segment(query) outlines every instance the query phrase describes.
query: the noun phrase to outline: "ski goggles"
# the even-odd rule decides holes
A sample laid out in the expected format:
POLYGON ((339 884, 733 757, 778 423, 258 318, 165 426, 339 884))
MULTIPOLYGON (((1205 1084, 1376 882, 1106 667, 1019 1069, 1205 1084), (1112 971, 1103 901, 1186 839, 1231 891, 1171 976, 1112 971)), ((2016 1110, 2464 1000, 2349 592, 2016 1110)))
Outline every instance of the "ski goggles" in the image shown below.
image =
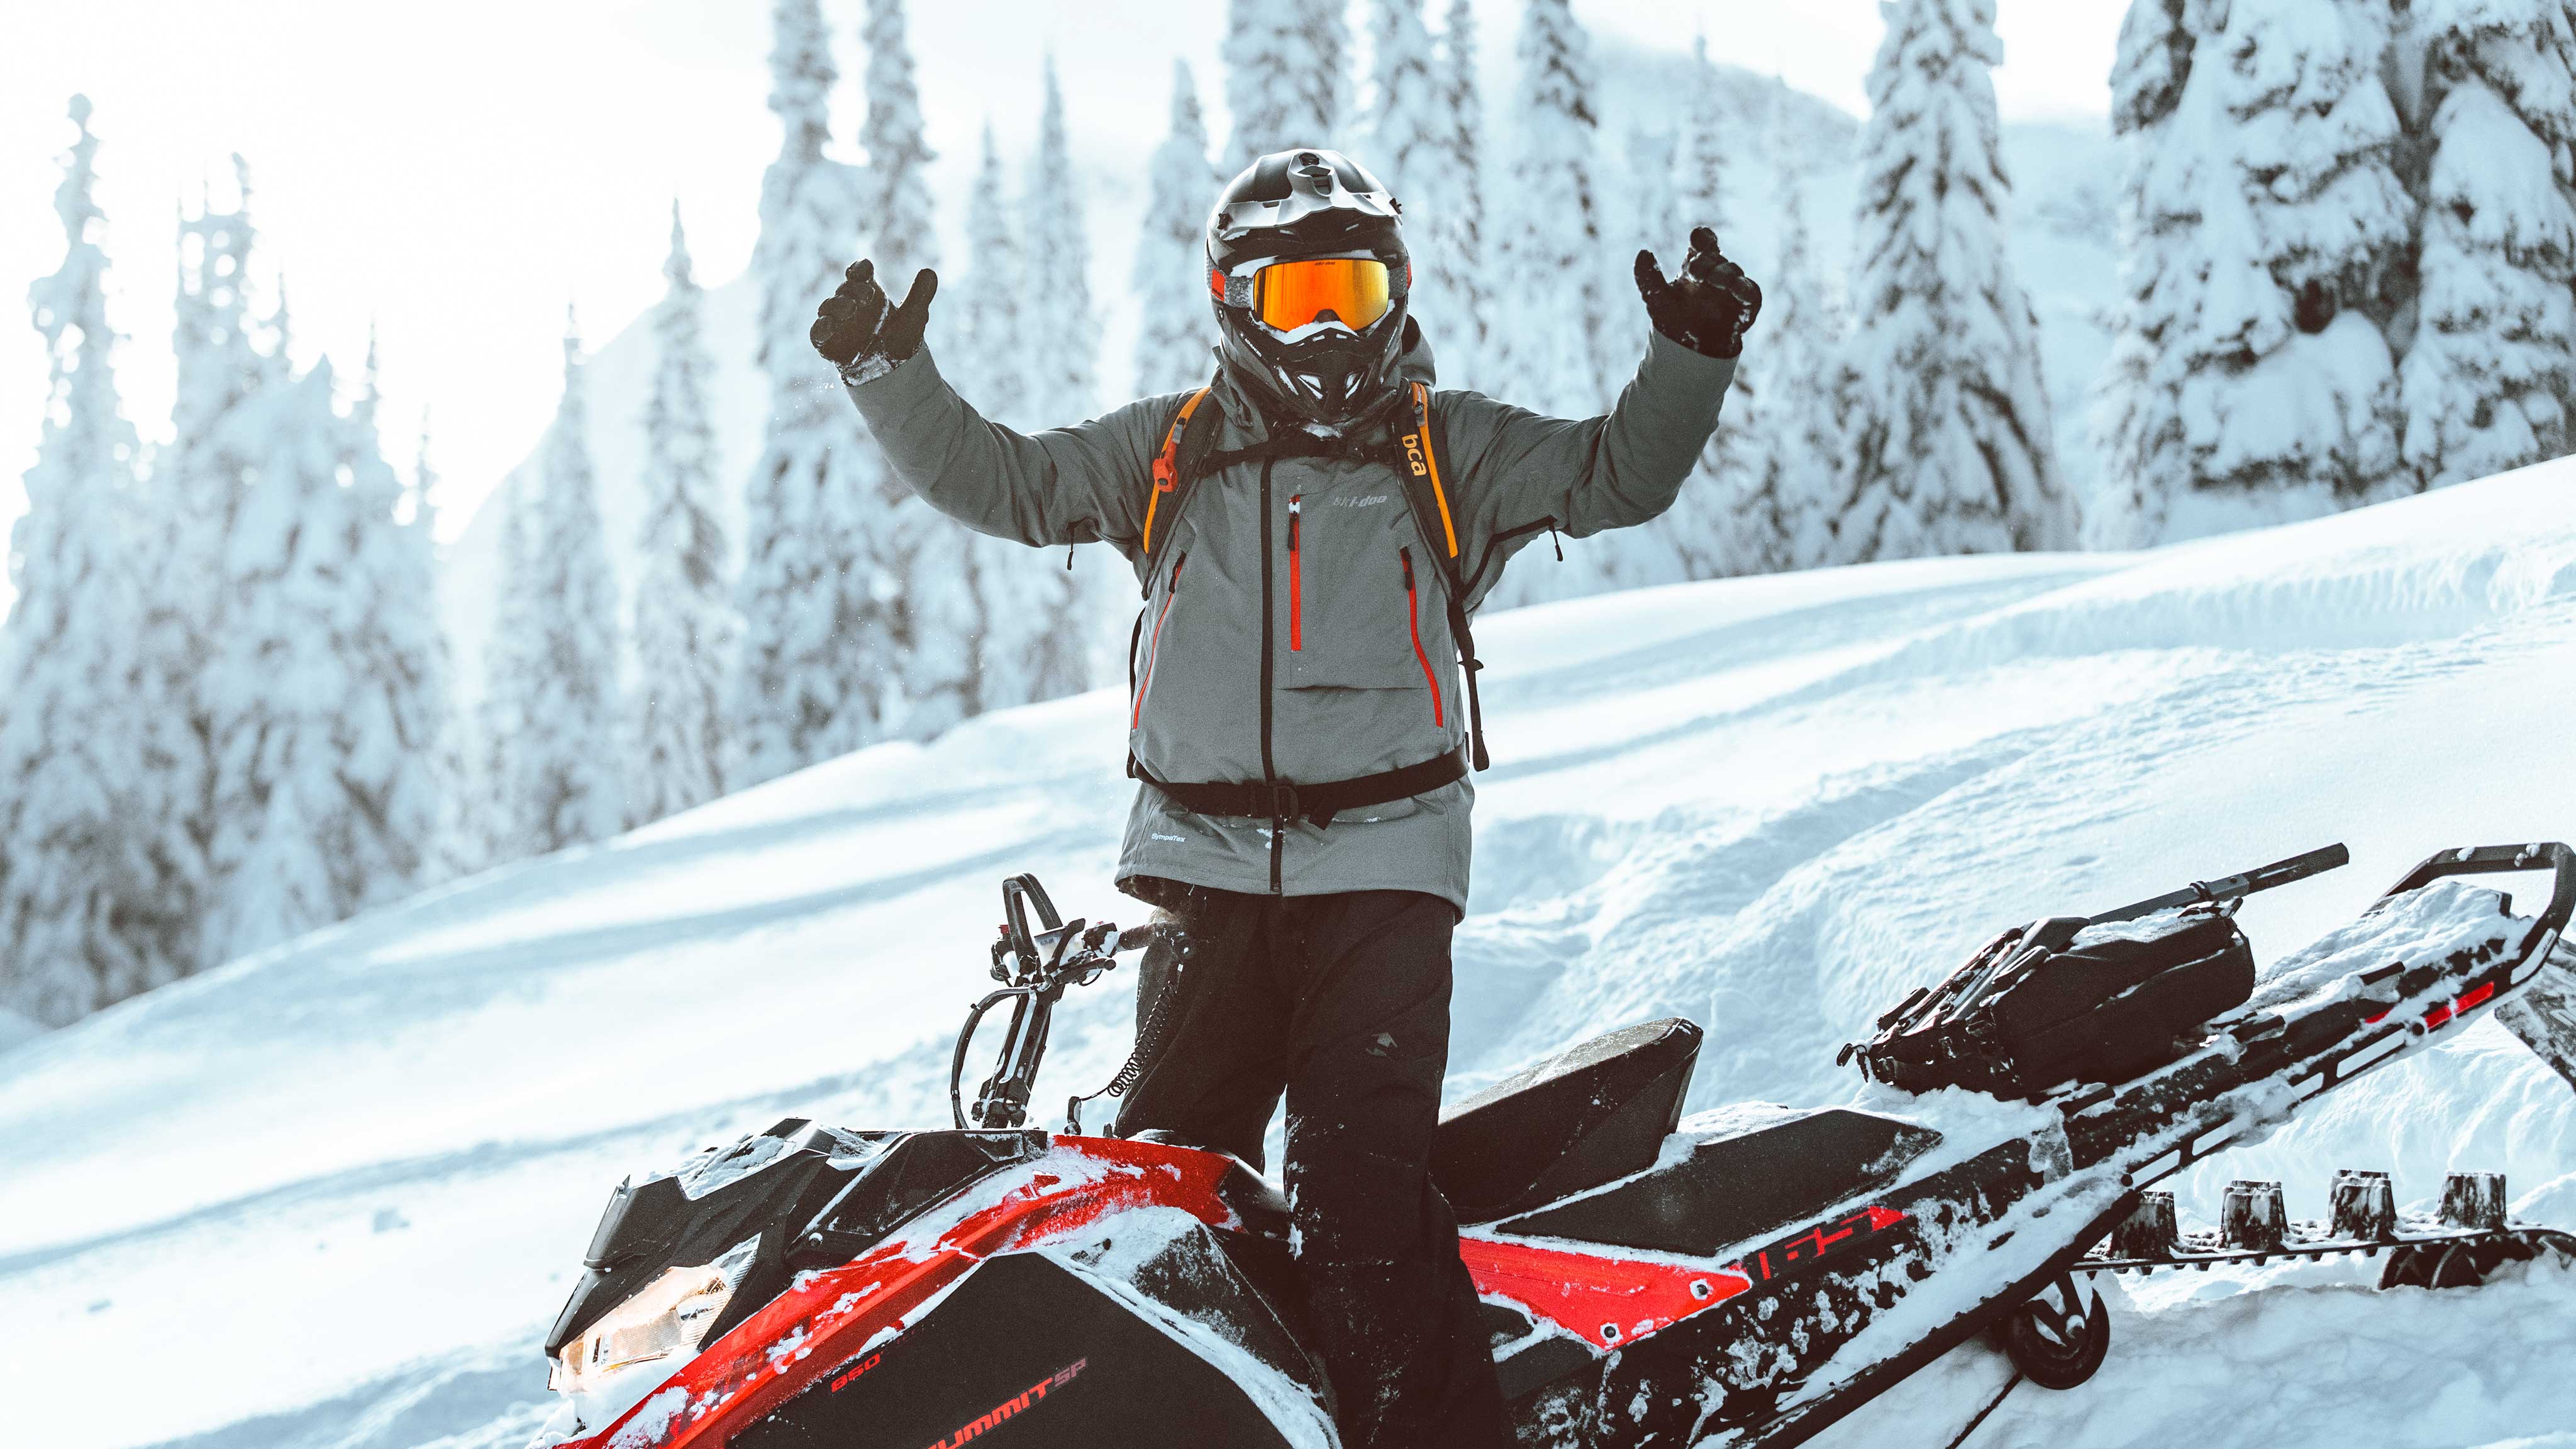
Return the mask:
POLYGON ((1228 305, 1247 308, 1266 326, 1279 333, 1293 333, 1331 317, 1353 331, 1363 331, 1385 316, 1392 304, 1393 280, 1387 264, 1372 257, 1313 258, 1271 263, 1246 276, 1230 276, 1211 269, 1211 287, 1228 305))

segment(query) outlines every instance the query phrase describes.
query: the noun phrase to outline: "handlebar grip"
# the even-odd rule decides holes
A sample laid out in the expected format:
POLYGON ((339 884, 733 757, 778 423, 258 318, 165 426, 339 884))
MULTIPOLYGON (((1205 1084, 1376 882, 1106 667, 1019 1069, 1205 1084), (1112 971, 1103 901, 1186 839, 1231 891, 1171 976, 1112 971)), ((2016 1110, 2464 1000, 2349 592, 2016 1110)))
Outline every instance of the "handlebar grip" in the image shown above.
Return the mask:
POLYGON ((2463 848, 2434 855, 2421 862, 2385 893, 2382 899, 2419 888, 2443 877, 2549 869, 2553 872, 2553 894, 2536 923, 2542 932, 2563 932, 2576 912, 2576 851, 2559 841, 2463 848))

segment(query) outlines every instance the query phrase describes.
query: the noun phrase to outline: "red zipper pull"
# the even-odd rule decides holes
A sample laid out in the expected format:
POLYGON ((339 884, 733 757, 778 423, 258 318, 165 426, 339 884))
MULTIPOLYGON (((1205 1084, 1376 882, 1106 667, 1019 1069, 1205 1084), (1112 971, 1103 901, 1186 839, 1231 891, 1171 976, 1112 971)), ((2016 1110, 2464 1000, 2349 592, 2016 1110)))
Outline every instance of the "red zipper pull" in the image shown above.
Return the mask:
POLYGON ((1299 550, 1301 504, 1302 495, 1292 495, 1288 503, 1288 549, 1292 554, 1299 550))

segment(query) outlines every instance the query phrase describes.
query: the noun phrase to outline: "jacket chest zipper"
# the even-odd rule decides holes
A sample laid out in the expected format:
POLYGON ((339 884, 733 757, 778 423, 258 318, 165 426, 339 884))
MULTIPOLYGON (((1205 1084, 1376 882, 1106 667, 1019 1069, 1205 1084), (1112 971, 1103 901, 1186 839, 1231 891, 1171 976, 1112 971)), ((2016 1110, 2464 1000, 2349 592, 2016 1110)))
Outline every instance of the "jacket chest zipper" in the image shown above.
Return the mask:
POLYGON ((1289 569, 1290 621, 1289 639, 1292 652, 1302 651, 1301 495, 1291 495, 1288 504, 1287 548, 1289 569))
POLYGON ((1137 689, 1131 720, 1131 730, 1140 727, 1142 710, 1154 679, 1162 631, 1177 600, 1177 582, 1187 556, 1184 551, 1175 558, 1169 577, 1162 609, 1156 616, 1152 640, 1137 689))
POLYGON ((1414 566, 1409 546, 1399 550, 1407 603, 1408 627, 1411 634, 1412 646, 1424 675, 1431 699, 1435 726, 1445 727, 1445 710, 1438 679, 1422 642, 1419 629, 1419 603, 1414 566))
MULTIPOLYGON (((1275 787, 1279 779, 1273 757, 1273 726, 1275 677, 1275 637, 1272 496, 1273 458, 1264 457, 1259 479, 1262 644, 1259 674, 1259 743, 1264 784, 1275 787)), ((1269 842, 1271 894, 1283 894, 1285 820, 1273 814, 1269 842)))

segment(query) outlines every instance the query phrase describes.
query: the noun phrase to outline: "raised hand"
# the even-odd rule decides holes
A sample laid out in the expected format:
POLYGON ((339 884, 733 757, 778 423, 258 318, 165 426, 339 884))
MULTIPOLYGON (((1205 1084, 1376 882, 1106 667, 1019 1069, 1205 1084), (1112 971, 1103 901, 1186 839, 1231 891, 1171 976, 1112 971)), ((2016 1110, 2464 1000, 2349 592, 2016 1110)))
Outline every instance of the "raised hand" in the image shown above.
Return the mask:
POLYGON ((1656 332, 1707 357, 1734 358, 1740 355, 1743 338, 1758 316, 1762 300, 1761 288, 1736 264, 1721 253, 1715 233, 1704 225, 1691 231, 1688 254, 1677 278, 1667 282, 1652 252, 1640 250, 1635 261, 1636 282, 1656 332))
POLYGON ((928 311, 939 284, 934 270, 921 269, 901 305, 892 305, 875 278, 873 261, 863 259, 849 268, 839 289, 822 303, 809 335, 816 350, 837 368, 845 381, 858 384, 882 376, 917 353, 922 343, 928 311))

